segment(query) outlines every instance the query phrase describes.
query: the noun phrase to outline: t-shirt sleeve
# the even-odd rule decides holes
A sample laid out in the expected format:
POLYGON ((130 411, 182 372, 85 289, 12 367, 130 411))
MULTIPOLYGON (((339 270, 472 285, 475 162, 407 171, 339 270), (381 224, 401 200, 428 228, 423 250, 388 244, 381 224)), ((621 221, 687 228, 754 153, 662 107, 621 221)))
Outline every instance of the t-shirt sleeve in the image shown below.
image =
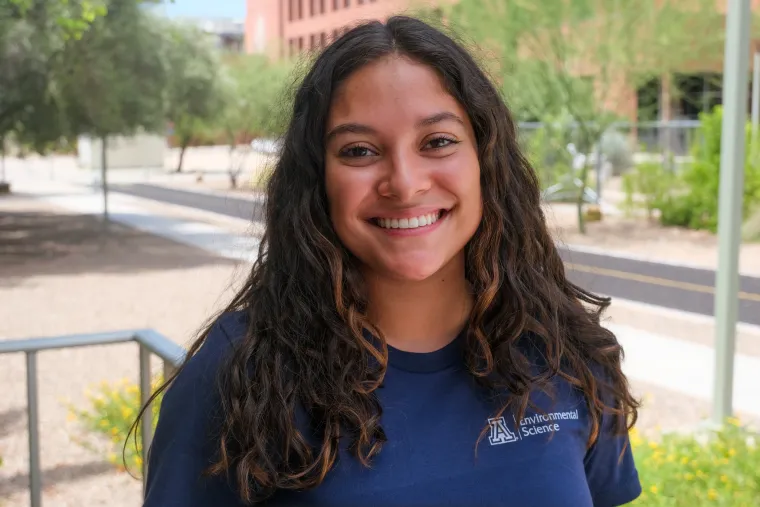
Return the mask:
POLYGON ((614 507, 623 505, 633 501, 640 495, 642 490, 631 447, 630 441, 627 434, 621 435, 615 432, 613 416, 605 414, 600 425, 600 433, 598 439, 586 454, 584 462, 587 480, 593 500, 594 507, 614 507))
POLYGON ((220 403, 217 391, 216 376, 226 354, 232 350, 232 342, 223 322, 217 322, 208 335, 204 344, 194 356, 190 358, 184 368, 164 394, 159 414, 159 418, 149 455, 144 507, 205 507, 213 505, 235 506, 243 505, 237 496, 236 489, 227 481, 226 474, 219 476, 208 476, 203 473, 213 463, 216 447, 215 435, 219 429, 220 403))

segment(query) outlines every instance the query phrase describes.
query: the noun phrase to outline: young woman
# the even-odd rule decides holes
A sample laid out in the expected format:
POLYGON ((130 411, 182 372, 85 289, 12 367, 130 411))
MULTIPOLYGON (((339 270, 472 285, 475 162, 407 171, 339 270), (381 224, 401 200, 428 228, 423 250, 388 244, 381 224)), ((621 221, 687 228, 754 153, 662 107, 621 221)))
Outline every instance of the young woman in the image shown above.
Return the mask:
POLYGON ((166 390, 149 459, 145 507, 227 507, 250 504, 337 506, 426 506, 613 507, 634 500, 641 491, 627 436, 638 410, 621 369, 621 346, 598 321, 607 302, 570 283, 544 220, 536 176, 518 147, 516 128, 497 91, 465 50, 439 31, 415 19, 396 17, 354 28, 323 51, 299 87, 281 154, 267 191, 266 228, 259 257, 244 288, 191 348, 188 360, 166 390))

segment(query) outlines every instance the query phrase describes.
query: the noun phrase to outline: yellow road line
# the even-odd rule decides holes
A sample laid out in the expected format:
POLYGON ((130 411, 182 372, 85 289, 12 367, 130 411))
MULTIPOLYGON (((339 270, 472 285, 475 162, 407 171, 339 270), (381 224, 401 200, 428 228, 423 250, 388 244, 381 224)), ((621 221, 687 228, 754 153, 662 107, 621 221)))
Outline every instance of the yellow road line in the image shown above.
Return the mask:
MULTIPOLYGON (((714 287, 686 282, 675 281, 662 278, 611 269, 595 267, 570 263, 565 263, 568 269, 576 271, 590 273, 660 286, 676 288, 682 290, 714 294, 714 287)), ((754 302, 760 302, 760 294, 758 294, 740 291, 738 295, 739 299, 754 302)))

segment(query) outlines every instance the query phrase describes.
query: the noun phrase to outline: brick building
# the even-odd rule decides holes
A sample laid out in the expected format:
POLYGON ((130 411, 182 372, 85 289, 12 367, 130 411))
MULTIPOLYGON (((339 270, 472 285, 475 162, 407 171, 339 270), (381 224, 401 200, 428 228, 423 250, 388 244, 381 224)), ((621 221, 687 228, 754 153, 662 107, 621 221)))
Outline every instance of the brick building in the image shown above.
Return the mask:
MULTIPOLYGON (((432 6, 448 0, 247 0, 247 15, 245 25, 245 50, 249 53, 265 53, 274 58, 292 56, 300 52, 319 48, 329 43, 332 39, 360 22, 371 19, 386 19, 389 15, 403 12, 413 5, 418 5, 422 2, 432 6)), ((687 84, 677 84, 689 97, 673 98, 659 80, 637 90, 625 82, 616 83, 612 109, 631 120, 695 118, 703 104, 715 105, 720 103, 720 88, 716 89, 714 83, 720 80, 723 61, 706 62, 698 59, 693 66, 674 78, 687 84), (641 100, 656 102, 654 118, 641 117, 641 100), (659 97, 651 98, 652 91, 659 97)), ((725 14, 726 0, 716 0, 716 10, 725 14)), ((756 13, 760 5, 760 0, 752 0, 752 8, 756 13)), ((760 44, 753 44, 753 48, 760 49, 760 44)))
POLYGON ((282 57, 295 54, 303 50, 315 49, 325 45, 331 40, 359 22, 371 19, 384 19, 409 7, 411 0, 248 0, 246 24, 246 51, 250 53, 266 53, 274 57, 282 57))

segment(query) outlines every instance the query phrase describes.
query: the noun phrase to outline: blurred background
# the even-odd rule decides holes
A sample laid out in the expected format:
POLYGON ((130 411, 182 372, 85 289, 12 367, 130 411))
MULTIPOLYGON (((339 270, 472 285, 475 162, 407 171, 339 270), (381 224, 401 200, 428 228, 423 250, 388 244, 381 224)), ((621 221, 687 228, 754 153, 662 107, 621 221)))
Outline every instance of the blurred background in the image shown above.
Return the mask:
POLYGON ((0 0, 0 386, 0 506, 140 506, 143 445, 149 441, 150 425, 124 447, 127 432, 148 390, 176 365, 200 326, 224 305, 255 259, 262 226, 263 189, 276 156, 295 86, 315 54, 357 23, 401 12, 425 18, 461 40, 487 69, 512 111, 522 144, 540 178, 547 220, 573 281, 614 300, 602 323, 616 334, 626 350, 624 369, 644 406, 631 438, 645 491, 636 506, 760 506, 760 453, 754 437, 760 417, 760 247, 760 79, 760 1, 677 0, 297 0, 0 0), (743 4, 752 8, 741 33, 727 29, 727 12, 743 4), (725 57, 733 33, 742 49, 725 57))

